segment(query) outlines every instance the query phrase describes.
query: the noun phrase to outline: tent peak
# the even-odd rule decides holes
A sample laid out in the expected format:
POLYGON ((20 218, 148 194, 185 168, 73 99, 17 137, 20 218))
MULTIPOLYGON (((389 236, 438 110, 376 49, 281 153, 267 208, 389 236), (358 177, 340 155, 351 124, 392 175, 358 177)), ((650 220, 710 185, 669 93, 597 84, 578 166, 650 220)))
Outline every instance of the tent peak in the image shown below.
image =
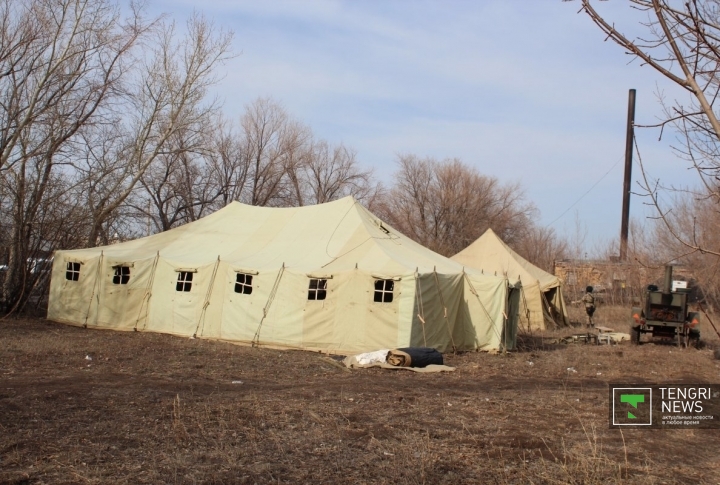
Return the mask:
POLYGON ((350 206, 359 203, 352 195, 349 195, 338 199, 316 204, 311 204, 300 206, 263 206, 248 204, 235 200, 224 207, 236 206, 234 207, 246 207, 255 208, 259 210, 270 210, 274 211, 283 210, 302 210, 320 206, 327 206, 336 205, 341 206, 345 205, 350 206))

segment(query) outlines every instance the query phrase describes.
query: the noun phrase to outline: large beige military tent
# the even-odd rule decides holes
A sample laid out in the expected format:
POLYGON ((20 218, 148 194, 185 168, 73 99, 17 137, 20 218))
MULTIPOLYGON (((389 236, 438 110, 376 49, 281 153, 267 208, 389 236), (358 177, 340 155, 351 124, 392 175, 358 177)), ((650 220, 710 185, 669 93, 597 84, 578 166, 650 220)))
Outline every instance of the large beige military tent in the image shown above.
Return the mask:
POLYGON ((53 264, 48 319, 89 328, 148 331, 223 340, 262 346, 304 349, 343 354, 412 346, 429 346, 442 350, 500 350, 514 347, 520 291, 504 278, 481 274, 426 249, 379 220, 350 196, 330 203, 296 208, 271 208, 248 206, 235 202, 202 219, 159 234, 109 246, 56 252, 53 264))
POLYGON ((510 248, 492 229, 488 229, 483 235, 462 251, 450 258, 464 265, 481 271, 486 274, 506 275, 510 281, 522 281, 522 294, 520 304, 520 326, 525 329, 536 330, 569 324, 562 288, 561 279, 539 268, 526 260, 510 248))

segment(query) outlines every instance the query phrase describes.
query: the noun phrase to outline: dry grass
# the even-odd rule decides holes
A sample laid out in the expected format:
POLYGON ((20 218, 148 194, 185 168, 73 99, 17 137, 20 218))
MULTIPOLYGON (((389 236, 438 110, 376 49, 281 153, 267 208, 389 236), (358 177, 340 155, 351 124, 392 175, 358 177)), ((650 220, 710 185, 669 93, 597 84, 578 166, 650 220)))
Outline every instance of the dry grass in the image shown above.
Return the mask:
POLYGON ((447 363, 458 368, 455 373, 427 374, 372 369, 345 372, 316 354, 254 349, 221 343, 148 334, 86 330, 38 320, 0 321, 3 340, 0 355, 0 483, 382 483, 405 484, 442 483, 592 483, 718 483, 720 468, 716 455, 720 442, 717 430, 672 431, 612 430, 607 427, 607 383, 621 381, 719 381, 720 365, 709 349, 681 350, 666 345, 612 346, 562 345, 497 356, 475 353, 446 356, 447 363))

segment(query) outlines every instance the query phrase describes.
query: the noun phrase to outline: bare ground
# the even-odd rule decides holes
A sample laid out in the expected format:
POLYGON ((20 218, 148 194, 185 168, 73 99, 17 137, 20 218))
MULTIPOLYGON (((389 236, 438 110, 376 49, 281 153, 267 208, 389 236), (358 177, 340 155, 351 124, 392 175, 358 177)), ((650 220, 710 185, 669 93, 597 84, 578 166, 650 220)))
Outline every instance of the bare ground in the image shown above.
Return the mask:
POLYGON ((718 342, 708 327, 705 349, 682 349, 659 343, 633 346, 553 345, 547 335, 524 336, 524 350, 504 355, 473 353, 445 356, 446 363, 458 369, 451 373, 428 374, 374 369, 348 371, 316 353, 261 349, 153 334, 88 330, 36 319, 0 320, 0 483, 28 484, 99 483, 341 483, 634 483, 720 483, 720 430, 616 430, 608 428, 608 382, 720 382, 720 362, 712 357, 718 342))

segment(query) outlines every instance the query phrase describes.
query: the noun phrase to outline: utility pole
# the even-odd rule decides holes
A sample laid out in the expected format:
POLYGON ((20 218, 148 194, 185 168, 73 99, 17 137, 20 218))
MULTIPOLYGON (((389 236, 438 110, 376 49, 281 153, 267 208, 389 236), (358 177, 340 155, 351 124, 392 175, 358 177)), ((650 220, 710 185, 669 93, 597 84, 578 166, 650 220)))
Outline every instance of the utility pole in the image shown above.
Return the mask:
POLYGON ((634 122, 636 93, 635 89, 629 89, 626 137, 625 160, 623 191, 622 217, 620 241, 620 261, 627 261, 627 249, 629 226, 630 200, 632 164, 632 157, 634 137, 634 122))

